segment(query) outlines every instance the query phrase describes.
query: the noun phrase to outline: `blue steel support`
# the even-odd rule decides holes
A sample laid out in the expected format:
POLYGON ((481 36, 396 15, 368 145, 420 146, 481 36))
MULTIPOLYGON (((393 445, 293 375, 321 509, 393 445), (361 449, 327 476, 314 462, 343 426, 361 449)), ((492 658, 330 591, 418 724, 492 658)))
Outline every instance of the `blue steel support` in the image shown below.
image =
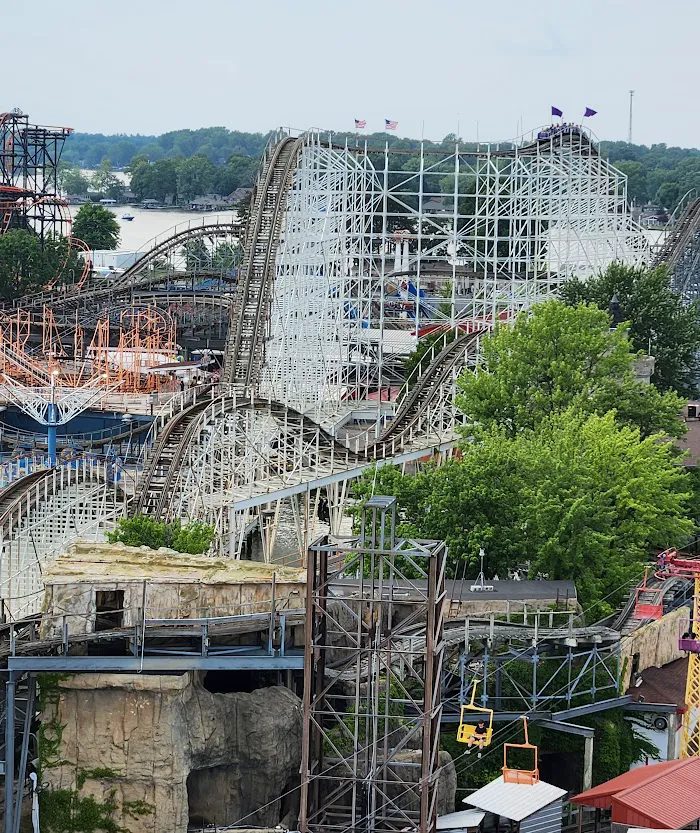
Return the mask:
POLYGON ((6 687, 5 754, 5 833, 13 833, 14 805, 14 760, 15 728, 15 704, 16 674, 10 671, 6 687))
POLYGON ((57 435, 58 413, 58 408, 54 403, 50 403, 48 407, 47 430, 47 438, 49 462, 51 466, 55 466, 57 461, 57 435))
POLYGON ((484 708, 488 707, 487 680, 488 682, 488 668, 490 640, 486 640, 484 646, 483 657, 482 676, 483 680, 482 687, 481 701, 484 708))
POLYGON ((538 700, 537 681, 537 669, 539 656, 536 648, 531 658, 532 666, 532 695, 531 706, 533 710, 537 709, 538 700))
POLYGON ((49 463, 52 467, 56 465, 57 461, 57 426, 53 424, 49 424, 47 428, 48 450, 49 463))
POLYGON ((627 708, 632 702, 631 694, 623 696, 599 701, 553 713, 553 719, 561 722, 571 720, 581 716, 613 708, 627 708))
MULTIPOLYGON (((522 721, 523 711, 495 711, 493 717, 493 723, 522 721)), ((526 714, 529 721, 536 722, 547 719, 549 720, 553 719, 553 714, 549 711, 529 711, 526 714)), ((443 711, 441 715, 441 723, 446 724, 457 724, 461 721, 459 712, 445 712, 443 711)))
POLYGON ((593 648, 592 681, 591 695, 595 698, 596 690, 596 673, 598 658, 599 660, 597 647, 594 643, 593 648))
POLYGON ((209 655, 205 657, 191 654, 170 656, 163 655, 138 657, 128 656, 111 657, 107 656, 55 656, 51 657, 31 656, 17 656, 8 658, 8 666, 11 671, 52 672, 78 673, 83 672, 110 672, 151 673, 184 672, 190 670, 249 670, 272 671, 289 669, 302 671, 304 659, 302 654, 288 654, 283 656, 251 655, 209 655))
POLYGON ((22 805, 29 749, 29 743, 32 720, 34 715, 34 709, 36 685, 36 680, 35 675, 30 674, 28 680, 28 690, 22 739, 22 749, 17 781, 17 795, 14 816, 13 833, 19 833, 20 828, 22 805))

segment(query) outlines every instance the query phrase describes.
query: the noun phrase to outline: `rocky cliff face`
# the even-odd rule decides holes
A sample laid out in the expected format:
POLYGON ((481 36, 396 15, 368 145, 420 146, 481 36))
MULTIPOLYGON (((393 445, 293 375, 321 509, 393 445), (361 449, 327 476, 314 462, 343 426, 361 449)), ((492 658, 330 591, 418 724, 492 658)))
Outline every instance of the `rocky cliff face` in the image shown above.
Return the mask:
POLYGON ((249 693, 212 693, 204 689, 194 675, 156 676, 83 674, 60 683, 60 697, 44 717, 47 722, 55 717, 63 732, 55 766, 46 767, 43 776, 53 789, 78 790, 81 796, 92 796, 101 803, 111 799, 117 805, 112 818, 126 830, 141 833, 186 833, 190 816, 203 824, 240 822, 247 825, 275 826, 292 807, 279 797, 299 780, 302 716, 299 699, 288 689, 279 687, 262 688, 249 693))
MULTIPOLYGON (((52 790, 67 790, 80 797, 115 806, 109 818, 129 833, 186 833, 189 820, 197 824, 234 824, 273 828, 280 823, 291 827, 297 822, 302 731, 302 703, 288 688, 276 687, 259 688, 251 692, 213 693, 204 688, 197 674, 154 675, 81 674, 59 683, 58 695, 41 718, 47 733, 60 741, 41 774, 52 790)), ((439 814, 453 812, 456 786, 455 769, 448 752, 440 752, 439 814)), ((421 770, 417 766, 396 771, 396 779, 417 780, 421 770)), ((395 760, 419 765, 421 751, 408 749, 395 760)), ((397 784, 406 807, 412 807, 415 797, 397 784)))

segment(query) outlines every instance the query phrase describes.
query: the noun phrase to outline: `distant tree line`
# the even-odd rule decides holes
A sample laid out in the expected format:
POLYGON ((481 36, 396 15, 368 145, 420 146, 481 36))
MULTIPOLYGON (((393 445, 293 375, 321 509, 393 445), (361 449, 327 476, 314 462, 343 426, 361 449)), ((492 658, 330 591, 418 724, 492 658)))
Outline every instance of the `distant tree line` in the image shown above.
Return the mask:
POLYGON ((161 135, 132 135, 118 134, 114 135, 74 133, 68 138, 63 155, 64 161, 80 168, 97 169, 107 158, 115 168, 125 168, 136 155, 142 154, 152 162, 179 157, 187 158, 199 154, 205 156, 215 164, 224 164, 232 154, 258 157, 266 145, 269 134, 232 131, 222 127, 210 127, 193 130, 188 129, 169 132, 161 135))
MULTIPOLYGON (((158 136, 73 133, 68 139, 63 156, 64 161, 75 167, 97 169, 107 160, 117 169, 134 166, 134 159, 145 159, 153 165, 162 161, 200 157, 209 161, 212 167, 208 172, 203 161, 194 165, 195 177, 211 179, 211 187, 197 192, 229 193, 237 187, 245 187, 237 169, 245 167, 242 160, 247 157, 258 159, 271 134, 232 131, 222 127, 172 131, 158 136)), ((672 211, 688 189, 696 189, 700 194, 700 149, 671 147, 663 143, 650 146, 604 141, 600 145, 602 154, 628 175, 628 196, 638 203, 655 202, 672 211)), ((350 146, 367 143, 372 147, 382 148, 386 142, 395 150, 418 148, 419 140, 378 133, 362 135, 344 132, 332 134, 333 141, 341 144, 347 141, 350 146)), ((442 141, 426 143, 437 150, 448 150, 458 138, 449 133, 442 141)), ((412 170, 416 161, 410 156, 396 160, 398 169, 412 170)), ((476 143, 459 141, 466 152, 476 149, 476 143)), ((182 175, 184 181, 191 177, 189 172, 182 175)), ((507 143, 501 143, 503 149, 511 146, 507 143)), ((155 172, 160 179, 161 169, 155 172)))
POLYGON ((254 184, 259 162, 257 157, 233 154, 222 164, 214 164, 205 154, 197 154, 186 158, 182 157, 152 161, 144 154, 139 154, 132 159, 128 167, 131 177, 130 187, 139 199, 156 199, 162 202, 171 197, 173 201, 189 201, 198 195, 213 193, 223 195, 228 195, 238 188, 250 187, 254 184))
POLYGON ((613 164, 628 176, 628 197, 639 203, 652 202, 661 205, 670 211, 674 210, 681 198, 691 189, 695 189, 695 196, 700 196, 700 150, 695 148, 667 147, 665 143, 655 144, 650 147, 622 142, 601 142, 601 151, 613 164))

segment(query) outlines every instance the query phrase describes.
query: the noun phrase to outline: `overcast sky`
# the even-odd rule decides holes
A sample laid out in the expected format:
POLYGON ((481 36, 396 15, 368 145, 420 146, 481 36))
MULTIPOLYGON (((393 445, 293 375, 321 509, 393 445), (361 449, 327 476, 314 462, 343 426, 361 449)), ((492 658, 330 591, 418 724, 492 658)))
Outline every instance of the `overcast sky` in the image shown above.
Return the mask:
POLYGON ((513 138, 521 119, 526 129, 548 122, 551 104, 563 108, 565 120, 579 121, 586 105, 600 112, 588 122, 599 139, 627 139, 629 88, 635 89, 633 141, 700 147, 697 46, 700 17, 700 0, 381 0, 60 0, 37 0, 30 24, 30 4, 3 2, 3 77, 0 110, 19 106, 39 123, 66 125, 85 132, 161 133, 173 129, 219 125, 247 131, 265 131, 279 125, 352 130, 354 118, 368 119, 368 130, 383 130, 384 118, 397 119, 399 135, 419 137, 438 139, 458 128, 465 139, 488 139, 513 138))

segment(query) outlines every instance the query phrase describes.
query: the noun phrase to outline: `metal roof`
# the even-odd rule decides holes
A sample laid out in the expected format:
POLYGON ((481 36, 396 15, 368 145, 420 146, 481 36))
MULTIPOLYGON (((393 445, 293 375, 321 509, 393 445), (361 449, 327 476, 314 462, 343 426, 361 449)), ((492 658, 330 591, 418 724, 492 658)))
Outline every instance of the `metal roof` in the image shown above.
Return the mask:
POLYGON ((471 828, 478 827, 484 818, 485 813, 478 810, 463 810, 440 816, 438 815, 436 829, 441 831, 454 830, 461 830, 467 828, 471 828))
POLYGON ((494 813, 519 822, 535 813, 566 794, 566 790, 560 788, 542 781, 532 784, 524 784, 504 783, 503 776, 499 777, 463 800, 463 802, 477 807, 482 810, 494 813))
POLYGON ((677 829, 685 827, 700 818, 700 757, 682 760, 662 762, 633 770, 581 794, 571 799, 576 803, 611 809, 612 821, 638 827, 677 829))
POLYGON ((400 330, 383 330, 376 328, 366 328, 362 333, 370 342, 375 343, 381 341, 383 345, 384 352, 394 354, 406 354, 411 352, 416 349, 417 339, 414 331, 400 330))
POLYGON ((653 764, 636 768, 588 790, 572 798, 571 802, 583 804, 587 806, 605 809, 610 809, 612 804, 612 797, 616 794, 621 792, 648 779, 652 773, 662 773, 678 764, 678 761, 673 760, 653 764))

